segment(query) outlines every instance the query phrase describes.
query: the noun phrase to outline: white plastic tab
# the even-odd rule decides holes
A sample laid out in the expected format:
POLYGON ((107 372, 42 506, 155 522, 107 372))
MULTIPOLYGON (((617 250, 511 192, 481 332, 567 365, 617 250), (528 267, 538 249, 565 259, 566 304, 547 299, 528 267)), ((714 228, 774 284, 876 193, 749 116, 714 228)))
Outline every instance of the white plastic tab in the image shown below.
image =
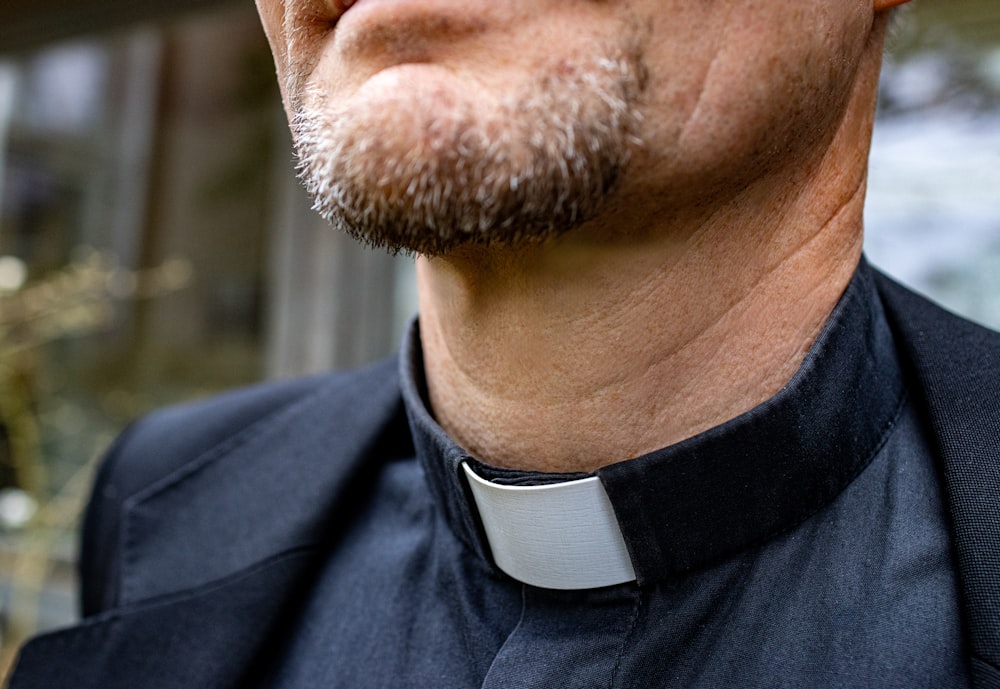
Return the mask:
POLYGON ((515 579, 540 588, 567 590, 596 588, 634 581, 636 577, 613 508, 600 480, 596 477, 538 486, 514 486, 492 483, 478 476, 466 462, 463 466, 497 567, 515 579))

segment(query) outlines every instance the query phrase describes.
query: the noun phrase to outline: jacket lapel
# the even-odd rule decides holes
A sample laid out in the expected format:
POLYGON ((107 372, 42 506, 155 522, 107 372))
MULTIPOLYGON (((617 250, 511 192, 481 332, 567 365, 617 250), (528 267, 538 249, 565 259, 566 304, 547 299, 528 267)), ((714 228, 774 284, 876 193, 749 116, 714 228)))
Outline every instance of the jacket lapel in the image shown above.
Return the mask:
POLYGON ((1000 335, 944 312, 882 275, 878 282, 889 318, 901 347, 924 394, 922 399, 942 464, 946 502, 951 517, 965 622, 969 635, 974 679, 979 688, 1000 688, 1000 335))
POLYGON ((348 377, 339 377, 310 396, 198 456, 169 477, 128 500, 123 507, 119 606, 72 627, 36 638, 23 647, 8 689, 188 689, 244 686, 241 677, 265 660, 269 637, 280 632, 282 613, 292 614, 314 568, 310 566, 330 545, 366 495, 384 460, 411 449, 394 366, 382 365, 348 377))
POLYGON ((8 689, 224 689, 243 685, 243 680, 267 647, 270 633, 278 627, 284 607, 283 596, 275 593, 288 590, 288 583, 300 577, 311 558, 303 551, 277 558, 226 581, 178 596, 169 596, 155 602, 110 611, 70 629, 55 632, 33 639, 22 650, 8 689))
POLYGON ((395 361, 348 376, 335 376, 330 383, 294 405, 254 425, 198 457, 169 478, 138 494, 124 504, 119 604, 127 604, 205 584, 264 561, 276 553, 324 543, 348 515, 357 513, 357 502, 365 497, 364 489, 380 470, 380 461, 365 461, 374 454, 385 456, 384 443, 409 435, 386 427, 403 417, 395 361))

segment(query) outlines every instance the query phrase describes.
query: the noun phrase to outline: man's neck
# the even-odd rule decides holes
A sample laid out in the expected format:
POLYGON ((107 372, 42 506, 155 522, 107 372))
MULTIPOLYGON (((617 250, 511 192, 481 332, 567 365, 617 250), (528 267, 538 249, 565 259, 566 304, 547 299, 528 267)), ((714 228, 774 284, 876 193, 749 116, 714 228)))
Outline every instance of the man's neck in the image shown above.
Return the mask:
POLYGON ((460 265, 439 259, 420 261, 421 329, 431 406, 440 424, 477 459, 500 466, 558 472, 589 471, 664 447, 730 419, 770 398, 792 377, 850 279, 860 253, 859 241, 830 246, 834 233, 818 232, 778 252, 776 242, 763 239, 754 249, 707 231, 689 238, 698 247, 681 247, 665 242, 603 248, 598 254, 556 246, 506 257, 505 265, 460 265))

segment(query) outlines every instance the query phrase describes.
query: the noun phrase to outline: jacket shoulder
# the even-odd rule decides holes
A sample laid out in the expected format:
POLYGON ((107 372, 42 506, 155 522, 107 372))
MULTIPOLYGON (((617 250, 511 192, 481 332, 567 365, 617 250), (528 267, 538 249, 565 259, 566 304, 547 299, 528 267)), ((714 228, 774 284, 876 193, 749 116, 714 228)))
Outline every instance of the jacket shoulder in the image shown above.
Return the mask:
POLYGON ((1000 334, 949 313, 884 277, 879 280, 880 291, 900 348, 918 386, 916 396, 923 407, 941 464, 944 494, 951 525, 962 602, 972 656, 972 670, 979 686, 1000 686, 1000 393, 1000 334))
MULTIPOLYGON (((970 364, 977 364, 988 369, 1000 369, 1000 361, 995 357, 1000 348, 1000 332, 995 331, 950 312, 926 298, 901 285, 886 275, 876 272, 878 287, 897 335, 902 335, 907 347, 915 346, 924 355, 940 355, 957 360, 961 366, 968 368, 970 364)), ((978 366, 969 373, 977 375, 978 366)))
POLYGON ((311 398, 321 394, 325 400, 356 396, 358 390, 393 377, 395 373, 395 360, 387 360, 358 371, 317 375, 291 380, 262 383, 204 399, 159 410, 135 421, 124 430, 108 450, 97 473, 92 494, 84 515, 80 557, 81 600, 83 615, 90 615, 114 605, 120 577, 119 562, 121 514, 130 499, 166 481, 205 454, 214 451, 274 417, 299 405, 308 405, 311 398))

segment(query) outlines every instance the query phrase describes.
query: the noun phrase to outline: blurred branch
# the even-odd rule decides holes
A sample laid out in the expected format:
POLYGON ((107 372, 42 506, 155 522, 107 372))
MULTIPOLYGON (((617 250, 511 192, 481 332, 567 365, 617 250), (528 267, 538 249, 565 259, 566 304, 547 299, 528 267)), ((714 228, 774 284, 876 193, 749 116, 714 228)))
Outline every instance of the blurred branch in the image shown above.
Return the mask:
POLYGON ((0 280, 0 362, 0 424, 7 430, 11 462, 16 484, 41 501, 46 497, 46 482, 39 447, 39 435, 33 402, 32 382, 37 364, 32 350, 59 339, 84 335, 110 328, 115 322, 115 301, 152 298, 178 290, 189 284, 192 278, 192 267, 186 259, 170 259, 154 269, 132 270, 121 267, 113 255, 87 248, 77 251, 77 258, 64 268, 33 282, 21 284, 15 264, 7 256, 5 265, 14 275, 12 279, 0 280))
POLYGON ((26 286, 0 294, 0 353, 6 356, 19 351, 35 348, 58 339, 89 334, 110 327, 114 321, 114 302, 129 299, 144 299, 156 297, 181 289, 191 282, 192 270, 190 262, 182 258, 169 259, 158 267, 141 270, 123 269, 111 253, 85 249, 80 252, 80 257, 65 268, 26 286))

